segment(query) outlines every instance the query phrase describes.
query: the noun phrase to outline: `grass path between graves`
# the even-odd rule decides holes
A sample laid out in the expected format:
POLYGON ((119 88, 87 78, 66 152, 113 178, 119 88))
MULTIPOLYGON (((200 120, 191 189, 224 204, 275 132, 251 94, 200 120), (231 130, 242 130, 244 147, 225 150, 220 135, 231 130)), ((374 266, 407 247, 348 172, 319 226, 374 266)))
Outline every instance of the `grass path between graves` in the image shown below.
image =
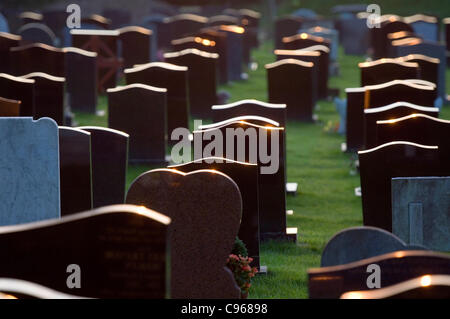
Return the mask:
MULTIPOLYGON (((287 196, 287 209, 294 209, 294 215, 288 217, 288 227, 298 227, 298 240, 296 244, 271 241, 261 245, 261 262, 268 267, 268 274, 255 276, 248 298, 308 298, 307 279, 307 269, 319 266, 321 253, 327 241, 337 232, 345 228, 362 225, 362 216, 361 199, 354 196, 354 188, 360 185, 359 176, 350 174, 351 155, 342 153, 339 146, 346 138, 334 132, 340 120, 332 102, 320 101, 318 110, 319 122, 313 124, 287 123, 287 169, 288 181, 299 182, 299 193, 296 197, 287 196)), ((223 86, 219 89, 228 91, 231 95, 231 102, 251 98, 267 101, 267 86, 264 65, 274 61, 271 43, 266 43, 253 53, 253 58, 258 64, 257 70, 249 72, 249 80, 223 86)), ((363 56, 344 56, 341 48, 340 55, 341 76, 331 78, 328 86, 341 89, 341 98, 345 95, 345 87, 359 87, 359 75, 357 64, 363 60, 363 56)), ((107 100, 105 96, 100 96, 98 109, 106 111, 103 117, 77 113, 76 120, 80 125, 90 125, 107 126, 107 100)), ((152 167, 146 166, 130 166, 128 170, 127 188, 136 177, 152 167)), ((442 118, 450 120, 450 106, 446 106, 441 114, 442 118)), ((450 72, 447 70, 447 92, 450 92, 450 72)))

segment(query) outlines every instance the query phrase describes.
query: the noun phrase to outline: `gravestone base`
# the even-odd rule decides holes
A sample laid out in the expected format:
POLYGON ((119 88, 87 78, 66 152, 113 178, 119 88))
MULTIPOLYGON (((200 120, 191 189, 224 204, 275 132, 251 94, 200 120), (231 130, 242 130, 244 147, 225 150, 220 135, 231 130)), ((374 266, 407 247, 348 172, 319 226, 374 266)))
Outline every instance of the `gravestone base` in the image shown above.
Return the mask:
POLYGON ((260 239, 263 241, 271 240, 286 241, 296 243, 297 241, 297 228, 286 228, 286 232, 282 233, 283 232, 271 232, 261 233, 260 239))

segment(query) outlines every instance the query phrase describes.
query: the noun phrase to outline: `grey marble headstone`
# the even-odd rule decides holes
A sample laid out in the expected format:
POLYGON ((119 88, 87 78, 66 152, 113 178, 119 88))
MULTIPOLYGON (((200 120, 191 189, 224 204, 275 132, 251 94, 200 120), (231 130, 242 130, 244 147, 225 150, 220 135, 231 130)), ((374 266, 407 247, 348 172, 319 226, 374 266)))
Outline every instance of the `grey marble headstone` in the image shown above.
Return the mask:
POLYGON ((408 245, 399 238, 389 232, 379 228, 366 226, 354 227, 345 229, 337 233, 329 240, 322 253, 321 262, 321 267, 325 267, 345 264, 381 255, 400 250, 421 250, 428 249, 420 245, 408 245))
POLYGON ((0 32, 4 32, 8 33, 10 32, 9 29, 8 21, 6 20, 5 16, 0 13, 0 32))
POLYGON ((450 251, 450 177, 420 177, 400 178, 392 178, 392 229, 394 234, 398 236, 407 243, 413 244, 424 245, 433 250, 442 251, 450 251))
POLYGON ((13 225, 60 217, 59 155, 58 150, 58 128, 56 122, 49 118, 42 118, 36 121, 29 117, 9 117, 0 119, 0 166, 0 191, 1 195, 0 208, 0 225, 13 225))

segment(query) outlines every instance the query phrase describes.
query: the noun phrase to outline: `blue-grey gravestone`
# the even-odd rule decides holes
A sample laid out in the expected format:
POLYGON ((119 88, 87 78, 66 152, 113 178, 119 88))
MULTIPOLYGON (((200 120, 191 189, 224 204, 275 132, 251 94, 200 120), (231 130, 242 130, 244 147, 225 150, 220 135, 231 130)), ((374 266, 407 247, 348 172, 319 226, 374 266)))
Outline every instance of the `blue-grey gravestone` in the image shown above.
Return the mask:
POLYGON ((411 244, 424 245, 433 250, 442 251, 450 251, 450 177, 416 177, 402 178, 392 178, 392 232, 406 242, 411 244))
POLYGON ((9 29, 8 21, 6 20, 5 16, 0 13, 0 32, 4 32, 8 33, 10 32, 9 29))
POLYGON ((408 245, 399 238, 387 231, 376 227, 363 226, 348 228, 343 230, 334 235, 327 243, 322 253, 321 262, 321 267, 335 266, 349 263, 365 259, 400 250, 423 250, 428 248, 418 245, 408 245))
POLYGON ((0 164, 0 191, 1 195, 0 208, 0 225, 10 225, 26 223, 60 217, 60 192, 59 175, 58 130, 56 122, 49 118, 42 118, 36 121, 29 117, 11 117, 7 118, 0 118, 0 164))
POLYGON ((340 20, 340 37, 344 50, 345 54, 358 55, 362 55, 366 54, 369 47, 369 29, 367 25, 366 19, 356 17, 351 19, 346 19, 340 20))

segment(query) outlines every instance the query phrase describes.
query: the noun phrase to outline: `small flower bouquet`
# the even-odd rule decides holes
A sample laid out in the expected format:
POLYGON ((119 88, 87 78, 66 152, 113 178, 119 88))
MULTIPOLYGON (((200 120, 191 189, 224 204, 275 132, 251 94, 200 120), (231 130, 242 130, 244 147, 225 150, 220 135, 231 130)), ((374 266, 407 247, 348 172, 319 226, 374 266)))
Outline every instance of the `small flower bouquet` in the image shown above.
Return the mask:
POLYGON ((249 257, 245 257, 240 255, 230 254, 227 263, 228 268, 232 271, 237 284, 241 290, 241 297, 246 298, 249 290, 251 286, 251 278, 253 278, 257 272, 257 267, 251 267, 250 264, 253 260, 253 259, 249 257))

